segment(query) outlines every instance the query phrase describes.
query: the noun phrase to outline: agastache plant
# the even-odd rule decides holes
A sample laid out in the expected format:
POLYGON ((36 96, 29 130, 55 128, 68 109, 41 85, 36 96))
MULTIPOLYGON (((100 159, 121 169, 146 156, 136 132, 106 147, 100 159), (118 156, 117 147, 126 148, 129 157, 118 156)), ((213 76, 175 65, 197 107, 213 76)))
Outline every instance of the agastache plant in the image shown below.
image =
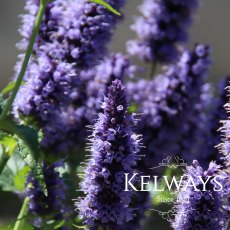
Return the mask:
POLYGON ((183 190, 182 188, 179 193, 180 201, 176 204, 177 214, 172 224, 173 229, 178 230, 195 230, 208 229, 212 230, 221 229, 227 229, 228 221, 228 213, 224 208, 225 200, 223 199, 224 187, 223 180, 225 179, 220 177, 218 180, 218 184, 215 184, 213 180, 215 175, 216 175, 221 167, 213 162, 211 162, 206 172, 199 164, 195 159, 192 166, 187 167, 186 174, 187 178, 192 177, 194 182, 195 186, 187 187, 183 190), (207 181, 205 190, 203 189, 203 185, 199 179, 198 180, 199 176, 203 181, 207 181))
POLYGON ((125 173, 129 173, 135 171, 135 167, 140 157, 138 153, 140 149, 139 145, 140 137, 133 132, 131 126, 133 122, 132 116, 127 113, 128 106, 124 87, 120 80, 114 80, 108 90, 107 95, 102 103, 103 113, 99 114, 98 120, 94 126, 94 129, 91 138, 92 145, 90 148, 91 156, 84 171, 85 173, 84 179, 81 183, 81 188, 85 195, 85 196, 76 203, 80 213, 80 216, 84 219, 84 223, 91 229, 97 229, 100 225, 104 230, 106 227, 114 230, 132 220, 134 209, 130 207, 131 204, 132 192, 125 192, 125 173))
MULTIPOLYGON (((14 104, 14 109, 16 117, 29 119, 34 125, 42 128, 44 137, 41 143, 43 149, 47 152, 55 152, 58 154, 65 154, 74 151, 78 147, 84 146, 84 139, 86 134, 84 128, 89 122, 85 116, 87 109, 85 105, 87 99, 86 95, 87 83, 80 73, 82 69, 92 67, 104 56, 107 51, 107 45, 111 38, 111 32, 114 28, 119 18, 120 17, 110 12, 103 6, 88 2, 84 0, 77 1, 68 0, 66 1, 59 0, 48 3, 35 43, 30 63, 24 78, 26 84, 21 87, 17 98, 14 104), (78 145, 75 144, 78 138, 78 145)), ((19 49, 23 52, 30 36, 34 19, 37 12, 39 1, 31 0, 26 2, 27 15, 23 16, 23 25, 21 31, 23 39, 18 45, 19 49)), ((110 1, 111 5, 118 9, 124 4, 124 1, 110 1)), ((17 73, 17 67, 20 63, 16 67, 17 73)))
MULTIPOLYGON (((127 42, 128 55, 120 53, 111 54, 108 47, 118 23, 122 19, 120 11, 127 0, 25 0, 26 13, 21 15, 22 23, 19 31, 23 38, 17 45, 19 53, 13 80, 0 94, 0 186, 2 191, 10 191, 24 200, 14 226, 14 230, 34 229, 51 230, 55 229, 70 230, 78 228, 94 230, 144 230, 150 228, 145 226, 154 223, 154 228, 159 228, 158 214, 163 217, 173 214, 175 218, 167 224, 177 230, 218 230, 227 230, 230 225, 230 156, 229 87, 228 76, 224 82, 218 95, 206 78, 211 64, 210 47, 197 43, 191 51, 186 46, 189 28, 199 4, 199 0, 144 0, 139 7, 141 15, 136 17, 130 28, 137 34, 127 42), (155 177, 165 177, 182 174, 181 167, 187 163, 193 165, 187 167, 179 189, 167 186, 160 190, 151 190, 155 177), (169 211, 161 211, 160 207, 167 208, 156 197, 169 199, 179 197, 169 211), (126 190, 126 176, 138 173, 141 179, 134 178, 132 182, 134 190, 126 190), (135 57, 141 60, 143 66, 133 65, 131 59, 135 57), (150 69, 149 74, 144 70, 147 65, 150 69), (176 162, 166 161, 175 158, 176 162)), ((0 229, 9 229, 3 225, 1 216, 0 229)), ((160 182, 159 189, 163 188, 160 182)))
POLYGON ((137 112, 141 114, 141 120, 139 126, 139 132, 143 134, 143 143, 146 148, 146 155, 141 164, 145 164, 143 170, 150 168, 156 163, 173 154, 182 154, 183 159, 190 162, 196 153, 201 158, 206 158, 208 153, 202 148, 200 142, 202 134, 205 130, 206 123, 203 117, 203 111, 209 104, 210 100, 210 96, 207 92, 207 86, 205 80, 210 64, 210 50, 208 46, 200 45, 196 45, 192 52, 185 50, 176 64, 169 66, 167 70, 152 80, 141 80, 136 83, 128 83, 127 87, 132 101, 137 107, 137 112), (197 122, 198 116, 204 122, 197 122), (168 144, 165 145, 165 140, 168 144))

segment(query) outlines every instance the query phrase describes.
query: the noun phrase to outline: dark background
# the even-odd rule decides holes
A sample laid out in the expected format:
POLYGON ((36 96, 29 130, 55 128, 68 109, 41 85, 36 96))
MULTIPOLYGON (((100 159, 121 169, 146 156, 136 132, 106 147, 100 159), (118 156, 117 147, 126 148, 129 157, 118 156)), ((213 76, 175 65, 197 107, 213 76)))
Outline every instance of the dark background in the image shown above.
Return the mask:
MULTIPOLYGON (((212 81, 216 81, 221 78, 222 78, 230 72, 230 22, 230 0, 203 0, 199 12, 194 18, 193 26, 190 32, 191 36, 189 46, 195 42, 207 43, 211 45, 213 49, 213 57, 214 63, 210 75, 212 81)), ((17 51, 15 45, 20 39, 17 30, 20 24, 19 14, 23 13, 23 6, 26 0, 1 0, 0 3, 0 88, 4 87, 11 78, 13 74, 13 70, 17 55, 17 51)), ((125 41, 133 37, 135 35, 129 30, 129 26, 132 22, 133 16, 138 14, 136 7, 142 1, 129 0, 126 9, 124 10, 125 20, 118 28, 111 44, 111 50, 125 52, 125 41)), ((6 221, 15 217, 20 209, 20 203, 17 197, 6 193, 0 193, 0 225, 6 221)), ((160 224, 154 224, 154 229, 167 229, 162 223, 160 224)), ((151 228, 153 225, 149 224, 151 228)))

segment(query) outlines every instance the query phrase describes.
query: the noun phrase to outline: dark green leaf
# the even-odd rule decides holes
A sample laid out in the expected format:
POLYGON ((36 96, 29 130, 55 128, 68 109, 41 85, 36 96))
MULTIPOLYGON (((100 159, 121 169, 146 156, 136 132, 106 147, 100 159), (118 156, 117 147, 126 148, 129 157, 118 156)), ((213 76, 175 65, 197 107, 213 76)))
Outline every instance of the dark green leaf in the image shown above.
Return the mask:
POLYGON ((121 14, 109 4, 106 2, 102 0, 89 0, 92 2, 102 5, 112 12, 113 13, 119 16, 121 16, 121 14))

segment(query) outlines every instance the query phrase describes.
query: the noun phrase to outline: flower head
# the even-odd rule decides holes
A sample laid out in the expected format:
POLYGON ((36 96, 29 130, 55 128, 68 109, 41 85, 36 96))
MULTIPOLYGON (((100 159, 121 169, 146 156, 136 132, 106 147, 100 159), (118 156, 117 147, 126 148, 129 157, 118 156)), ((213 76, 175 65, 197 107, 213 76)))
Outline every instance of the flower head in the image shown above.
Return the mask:
MULTIPOLYGON (((29 118, 32 124, 37 126, 42 129, 44 136, 42 143, 43 149, 47 152, 55 152, 59 154, 75 151, 75 148, 81 147, 86 134, 85 127, 89 123, 86 117, 87 85, 89 80, 80 74, 81 71, 90 67, 94 67, 107 51, 107 45, 111 37, 114 28, 119 17, 111 13, 103 6, 83 0, 56 0, 48 4, 41 25, 34 47, 33 54, 24 79, 26 83, 21 88, 14 104, 14 113, 17 118, 24 119, 25 117, 29 118)), ((23 25, 20 31, 23 37, 22 41, 18 45, 20 51, 24 52, 29 40, 38 8, 39 0, 28 0, 26 3, 26 9, 29 13, 23 16, 23 25)), ((109 3, 119 10, 125 1, 111 1, 109 3)), ((16 72, 19 72, 20 60, 16 66, 16 72)))
POLYGON ((131 191, 124 191, 125 187, 125 173, 130 173, 134 172, 135 167, 139 158, 138 154, 139 150, 139 136, 133 133, 130 122, 133 122, 132 118, 127 112, 127 104, 124 87, 120 80, 114 80, 108 90, 107 94, 102 105, 103 113, 99 114, 98 122, 96 122, 92 136, 91 156, 85 169, 85 178, 81 184, 81 188, 86 196, 76 203, 81 215, 85 221, 85 223, 91 227, 99 226, 108 227, 121 226, 132 219, 133 210, 130 206, 132 195, 131 191))
POLYGON ((187 32, 189 25, 191 21, 193 11, 197 8, 198 3, 197 0, 145 0, 143 4, 139 8, 142 16, 136 18, 134 23, 130 28, 136 32, 138 38, 135 40, 129 41, 127 45, 128 51, 131 55, 136 55, 142 59, 146 61, 153 62, 171 62, 176 60, 178 53, 178 44, 182 43, 187 41, 187 32))
POLYGON ((177 214, 174 221, 172 223, 172 227, 177 230, 192 230, 211 229, 209 230, 223 229, 223 230, 227 229, 228 217, 226 210, 224 210, 223 190, 220 190, 220 184, 223 189, 222 179, 220 178, 217 185, 214 179, 220 167, 213 162, 211 162, 207 171, 204 171, 202 167, 200 167, 198 161, 194 160, 193 165, 188 167, 186 172, 187 180, 184 181, 183 188, 179 193, 180 202, 176 203, 177 214), (186 186, 191 177, 195 186, 186 186), (204 190, 204 184, 201 182, 207 181, 204 190))
POLYGON ((153 80, 141 80, 136 83, 129 83, 127 87, 132 101, 137 106, 137 112, 142 114, 139 124, 139 132, 143 134, 143 143, 146 147, 145 151, 146 155, 143 162, 145 162, 144 169, 151 168, 153 164, 158 163, 165 157, 179 154, 188 163, 192 161, 194 156, 206 159, 208 153, 201 147, 206 143, 201 142, 203 136, 206 131, 206 124, 205 117, 203 113, 205 109, 210 103, 210 95, 207 91, 207 86, 204 82, 210 64, 209 47, 201 45, 197 45, 192 52, 185 50, 177 64, 169 66, 165 73, 161 74, 153 80))
POLYGON ((220 103, 222 107, 222 111, 220 108, 217 113, 218 113, 222 112, 219 116, 219 120, 222 124, 221 129, 220 127, 221 138, 219 138, 219 143, 215 143, 218 144, 219 144, 218 147, 220 155, 220 157, 228 172, 230 176, 230 143, 229 139, 230 133, 230 122, 228 118, 228 115, 230 110, 229 95, 228 96, 229 88, 229 78, 227 78, 225 84, 224 83, 225 93, 223 90, 222 98, 223 98, 220 103), (225 113, 223 114, 223 108, 225 109, 225 113), (221 140, 221 144, 220 142, 221 140))

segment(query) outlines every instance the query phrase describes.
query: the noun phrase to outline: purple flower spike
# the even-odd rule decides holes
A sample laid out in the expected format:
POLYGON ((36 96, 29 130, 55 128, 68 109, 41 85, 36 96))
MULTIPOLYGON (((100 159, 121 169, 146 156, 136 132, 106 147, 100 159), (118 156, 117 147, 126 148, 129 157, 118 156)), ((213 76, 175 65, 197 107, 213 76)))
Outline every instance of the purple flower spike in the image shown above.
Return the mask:
POLYGON ((137 56, 141 59, 150 62, 172 62, 176 61, 178 53, 178 45, 187 41, 187 31, 191 22, 192 18, 192 13, 197 9, 198 1, 196 0, 145 0, 143 4, 138 8, 142 14, 142 16, 136 18, 134 23, 130 28, 136 32, 138 38, 135 40, 129 41, 127 45, 128 51, 131 55, 137 56))
POLYGON ((221 117, 220 122, 222 123, 222 127, 220 128, 221 138, 222 136, 221 141, 222 143, 219 144, 218 147, 220 153, 220 157, 230 177, 230 122, 229 117, 230 109, 229 94, 230 90, 229 83, 229 78, 227 78, 226 81, 227 81, 226 88, 225 97, 223 97, 223 101, 222 102, 226 101, 226 104, 223 103, 222 106, 224 106, 225 112, 225 118, 221 117))
MULTIPOLYGON (((72 213, 66 204, 66 197, 67 187, 64 182, 57 170, 58 168, 63 167, 63 162, 57 162, 49 166, 45 162, 43 168, 43 172, 47 190, 47 196, 43 191, 39 183, 35 178, 32 173, 28 177, 26 183, 26 196, 30 198, 29 205, 29 211, 33 216, 33 226, 37 228, 41 228, 45 226, 48 222, 54 220, 59 222, 64 221, 69 221, 68 218, 72 213)), ((69 229, 63 227, 59 229, 69 229)), ((69 226, 70 223, 65 223, 69 226)))
MULTIPOLYGON (((42 143, 42 149, 49 153, 53 152, 64 155, 77 149, 83 146, 83 142, 86 135, 85 126, 89 124, 86 117, 87 113, 86 102, 87 104, 87 87, 88 81, 79 73, 84 69, 92 68, 100 61, 107 51, 107 46, 119 17, 115 15, 102 6, 85 0, 56 0, 48 4, 42 22, 34 47, 33 53, 24 79, 26 83, 21 88, 14 104, 14 111, 15 117, 22 119, 29 116, 30 123, 42 129, 44 136, 42 143)), ((38 8, 39 0, 29 0, 25 2, 28 13, 22 17, 23 24, 20 31, 23 38, 18 47, 20 51, 25 52, 38 8)), ((110 0, 108 2, 114 7, 119 10, 125 1, 121 0, 114 1, 110 0)), ((21 61, 20 60, 15 68, 18 73, 21 61)), ((95 110, 92 114, 96 114, 95 110)))
POLYGON ((161 74, 151 81, 145 80, 141 80, 136 83, 129 83, 127 87, 130 96, 137 108, 137 112, 142 114, 139 124, 139 132, 143 134, 143 143, 146 147, 145 151, 146 155, 144 162, 143 170, 150 168, 159 163, 165 157, 179 154, 187 163, 191 163, 194 157, 203 160, 202 163, 206 161, 207 157, 210 153, 206 151, 206 143, 202 141, 206 135, 208 126, 204 113, 210 103, 210 94, 209 85, 205 84, 204 80, 207 74, 210 64, 210 52, 209 47, 202 45, 197 45, 192 52, 185 50, 177 64, 169 66, 165 73, 161 74))
POLYGON ((179 201, 176 205, 177 214, 174 221, 172 223, 172 227, 176 230, 219 230, 217 229, 225 230, 227 229, 228 219, 228 215, 224 208, 224 202, 223 195, 225 191, 224 188, 223 177, 216 177, 218 184, 214 181, 214 177, 217 176, 217 173, 220 167, 213 162, 211 162, 207 171, 204 171, 200 165, 195 159, 192 166, 187 167, 186 175, 187 179, 182 183, 184 183, 179 193, 179 201), (193 186, 186 186, 189 180, 194 182, 195 187, 193 186), (204 187, 203 183, 201 182, 201 178, 204 182, 208 181, 204 187), (208 176, 210 179, 208 180, 208 176))
POLYGON ((133 173, 139 157, 138 157, 140 136, 134 134, 130 125, 134 122, 132 116, 127 113, 127 104, 124 87, 120 80, 115 80, 108 89, 107 98, 106 96, 102 105, 103 113, 99 114, 99 119, 95 125, 91 140, 92 144, 91 149, 91 157, 87 163, 87 166, 85 170, 85 178, 81 184, 81 188, 84 192, 86 196, 76 203, 77 206, 80 212, 80 216, 84 219, 86 224, 91 228, 101 226, 113 229, 130 221, 133 217, 133 210, 130 206, 132 195, 131 191, 125 192, 125 173, 133 173))

